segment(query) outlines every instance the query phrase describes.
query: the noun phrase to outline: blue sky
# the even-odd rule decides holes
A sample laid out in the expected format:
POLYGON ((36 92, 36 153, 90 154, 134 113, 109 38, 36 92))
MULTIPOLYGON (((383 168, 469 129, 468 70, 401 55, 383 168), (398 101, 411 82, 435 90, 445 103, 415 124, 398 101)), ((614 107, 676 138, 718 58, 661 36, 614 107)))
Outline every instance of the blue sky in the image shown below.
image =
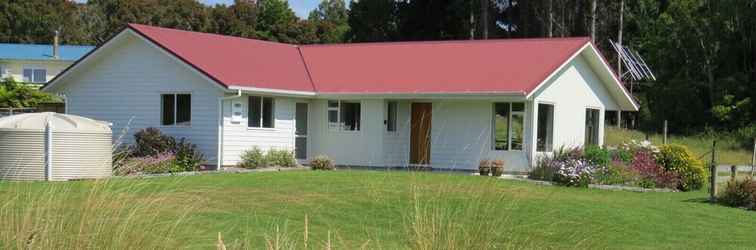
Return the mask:
MULTIPOLYGON (((300 18, 306 18, 309 14, 310 11, 316 8, 320 1, 321 0, 288 0, 291 7, 296 13, 300 18)), ((198 0, 201 2, 209 5, 220 4, 225 4, 229 5, 229 4, 233 3, 233 0, 198 0)), ((75 0, 78 2, 85 2, 88 0, 75 0)))

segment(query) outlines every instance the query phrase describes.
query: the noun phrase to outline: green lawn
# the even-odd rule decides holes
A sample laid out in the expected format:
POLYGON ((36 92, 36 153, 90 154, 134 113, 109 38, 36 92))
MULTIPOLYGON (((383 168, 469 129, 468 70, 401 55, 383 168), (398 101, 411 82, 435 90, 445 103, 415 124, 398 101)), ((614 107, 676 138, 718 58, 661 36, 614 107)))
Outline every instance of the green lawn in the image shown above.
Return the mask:
MULTIPOLYGON (((718 138, 714 138, 702 135, 696 136, 674 136, 668 136, 668 142, 687 146, 698 158, 709 164, 711 159, 712 140, 717 139, 717 163, 724 165, 729 164, 750 165, 752 161, 752 151, 746 150, 739 147, 736 141, 731 138, 722 137, 718 138)), ((610 146, 615 146, 633 140, 640 141, 645 140, 646 135, 640 131, 624 129, 619 129, 615 127, 606 127, 605 134, 605 145, 610 146)), ((663 136, 659 134, 649 134, 649 140, 656 145, 662 145, 663 141, 663 136)))
POLYGON ((228 249, 286 249, 299 248, 323 249, 327 244, 339 249, 394 249, 579 248, 716 248, 727 249, 756 247, 756 212, 704 203, 705 192, 677 193, 640 193, 545 186, 457 174, 429 173, 350 171, 330 172, 298 171, 239 174, 225 174, 145 179, 118 179, 105 182, 25 183, 0 182, 0 249, 32 248, 41 249, 78 248, 170 248, 213 249, 220 232, 228 249))

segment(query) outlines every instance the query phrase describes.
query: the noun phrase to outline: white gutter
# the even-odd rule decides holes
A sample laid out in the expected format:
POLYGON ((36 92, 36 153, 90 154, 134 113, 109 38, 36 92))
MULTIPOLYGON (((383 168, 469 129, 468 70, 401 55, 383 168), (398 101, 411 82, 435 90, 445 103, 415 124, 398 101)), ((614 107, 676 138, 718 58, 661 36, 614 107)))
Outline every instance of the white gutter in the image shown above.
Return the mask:
POLYGON ((219 171, 222 169, 223 157, 223 130, 224 125, 223 114, 223 101, 239 98, 242 96, 242 91, 238 88, 236 94, 232 96, 220 97, 218 99, 218 134, 217 157, 216 155, 217 161, 216 170, 219 171))

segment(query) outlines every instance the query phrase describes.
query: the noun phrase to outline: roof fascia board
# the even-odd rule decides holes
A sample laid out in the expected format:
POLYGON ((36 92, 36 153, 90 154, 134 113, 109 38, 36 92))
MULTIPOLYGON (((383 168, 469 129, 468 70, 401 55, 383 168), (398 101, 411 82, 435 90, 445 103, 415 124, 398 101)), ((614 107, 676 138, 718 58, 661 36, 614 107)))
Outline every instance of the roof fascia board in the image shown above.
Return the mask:
POLYGON ((526 100, 524 92, 516 91, 514 92, 484 92, 450 93, 445 93, 441 92, 437 93, 326 93, 318 93, 314 98, 327 99, 348 99, 352 98, 367 99, 415 99, 419 98, 426 99, 489 99, 493 97, 503 97, 526 100))
POLYGON ((601 63, 603 70, 607 71, 611 77, 613 83, 619 88, 620 88, 625 98, 629 101, 632 106, 633 110, 624 110, 627 111, 639 111, 639 106, 618 78, 616 74, 613 70, 608 64, 604 57, 601 55, 593 44, 594 43, 589 43, 592 55, 598 57, 598 61, 601 63))
POLYGON ((89 60, 95 55, 101 53, 100 51, 110 47, 114 42, 116 40, 120 39, 125 35, 125 28, 109 39, 103 44, 91 50, 86 54, 77 60, 70 66, 66 68, 63 72, 58 74, 51 80, 46 84, 39 89, 45 91, 51 87, 55 85, 62 79, 66 77, 73 71, 89 60))
POLYGON ((567 65, 583 51, 583 50, 591 45, 589 42, 585 42, 587 43, 581 47, 581 48, 577 50, 566 60, 558 67, 554 70, 542 81, 532 90, 528 93, 526 97, 527 99, 531 99, 535 93, 539 91, 553 78, 567 65))
POLYGON ((229 86, 229 90, 237 90, 249 93, 258 94, 270 94, 283 96, 298 97, 313 97, 318 94, 315 92, 304 91, 288 90, 276 89, 262 88, 250 87, 231 85, 233 86, 229 86))
POLYGON ((200 76, 204 79, 224 92, 230 92, 226 85, 222 83, 205 72, 200 70, 195 66, 187 62, 185 59, 181 58, 163 46, 141 33, 134 29, 130 27, 125 31, 134 35, 151 46, 181 65, 200 76))

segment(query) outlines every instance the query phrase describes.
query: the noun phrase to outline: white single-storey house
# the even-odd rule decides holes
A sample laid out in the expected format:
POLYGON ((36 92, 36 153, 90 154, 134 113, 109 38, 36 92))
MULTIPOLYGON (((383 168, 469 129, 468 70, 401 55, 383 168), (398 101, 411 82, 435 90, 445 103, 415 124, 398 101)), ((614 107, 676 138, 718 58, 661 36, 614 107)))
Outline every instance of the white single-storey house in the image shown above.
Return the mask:
POLYGON ((65 96, 67 113, 113 122, 114 137, 130 140, 132 133, 141 128, 158 127, 167 134, 188 139, 199 147, 215 166, 230 166, 238 163, 243 152, 253 148, 291 150, 302 163, 319 155, 327 155, 340 165, 380 167, 425 166, 447 169, 476 169, 480 159, 503 159, 507 171, 525 171, 534 164, 538 156, 562 146, 578 146, 603 143, 604 110, 636 111, 638 107, 589 38, 522 39, 466 41, 404 42, 325 45, 294 45, 131 24, 119 33, 44 86, 42 90, 65 96))

